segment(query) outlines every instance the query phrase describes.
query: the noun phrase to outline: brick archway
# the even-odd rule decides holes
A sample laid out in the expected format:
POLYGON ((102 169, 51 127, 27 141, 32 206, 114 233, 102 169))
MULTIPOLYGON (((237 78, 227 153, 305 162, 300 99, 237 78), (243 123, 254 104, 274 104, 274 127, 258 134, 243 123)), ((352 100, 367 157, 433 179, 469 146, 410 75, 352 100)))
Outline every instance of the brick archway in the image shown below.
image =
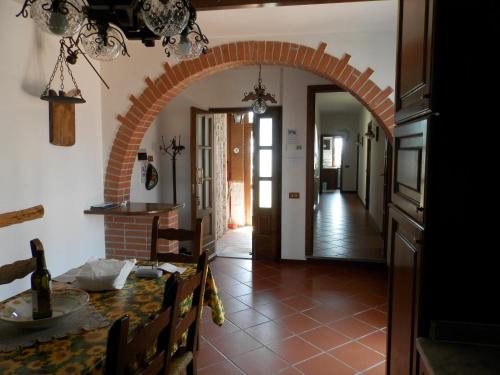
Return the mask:
POLYGON ((361 72, 349 64, 350 55, 345 54, 341 59, 325 53, 326 43, 321 43, 317 49, 286 42, 264 41, 243 41, 212 47, 209 53, 193 60, 183 62, 171 67, 167 62, 164 66, 164 73, 154 80, 148 77, 145 81, 148 87, 138 96, 130 95, 131 106, 126 114, 117 116, 120 126, 114 140, 109 158, 105 179, 105 201, 121 202, 129 199, 132 173, 136 155, 144 135, 151 123, 167 103, 192 83, 209 75, 239 66, 260 64, 288 66, 311 72, 327 79, 354 95, 373 115, 390 137, 394 123, 394 106, 389 96, 394 90, 390 87, 381 90, 370 78, 373 73, 371 67, 361 72))

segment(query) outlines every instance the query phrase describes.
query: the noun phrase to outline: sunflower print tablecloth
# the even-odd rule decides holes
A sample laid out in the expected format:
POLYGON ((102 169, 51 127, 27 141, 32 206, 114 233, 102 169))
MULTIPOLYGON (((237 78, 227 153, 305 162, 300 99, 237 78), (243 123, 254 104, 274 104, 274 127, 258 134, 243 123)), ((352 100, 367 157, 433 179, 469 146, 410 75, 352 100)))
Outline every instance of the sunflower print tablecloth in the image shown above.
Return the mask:
MULTIPOLYGON (((15 374, 104 374, 105 357, 108 331, 110 326, 69 336, 13 351, 0 353, 0 375, 15 374)), ((96 309, 100 313, 108 319, 110 324, 126 313, 129 317, 132 330, 144 322, 161 307, 165 282, 171 274, 165 274, 162 278, 154 279, 136 278, 135 273, 131 273, 123 289, 116 291, 90 293, 90 302, 96 309)), ((214 323, 220 326, 224 323, 224 309, 210 269, 209 268, 206 283, 204 299, 205 304, 211 308, 212 319, 214 323)), ((195 265, 189 267, 180 277, 188 278, 196 272, 195 265)), ((189 310, 191 301, 187 298, 180 309, 189 310)))

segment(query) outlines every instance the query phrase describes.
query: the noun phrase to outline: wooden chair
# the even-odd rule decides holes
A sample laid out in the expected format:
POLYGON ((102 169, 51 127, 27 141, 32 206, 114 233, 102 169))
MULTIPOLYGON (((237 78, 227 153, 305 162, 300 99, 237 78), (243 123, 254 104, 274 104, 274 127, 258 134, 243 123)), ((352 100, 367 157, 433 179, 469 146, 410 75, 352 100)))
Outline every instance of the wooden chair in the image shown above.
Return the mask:
POLYGON ((199 327, 203 306, 205 286, 208 269, 208 255, 204 250, 199 257, 196 274, 192 277, 188 279, 179 281, 174 303, 172 320, 168 343, 167 351, 171 353, 174 347, 178 342, 187 330, 187 338, 186 345, 178 349, 175 354, 171 363, 167 363, 167 370, 166 374, 173 375, 179 375, 187 373, 187 375, 193 375, 197 373, 197 356, 199 348, 199 327), (180 314, 181 310, 181 303, 192 295, 192 302, 191 309, 187 312, 180 314))
POLYGON ((35 271, 36 266, 36 262, 35 255, 37 249, 43 250, 43 245, 39 239, 32 239, 30 243, 31 250, 33 257, 28 259, 17 261, 13 263, 0 267, 0 285, 7 284, 17 279, 20 279, 35 271))
POLYGON ((197 263, 199 257, 202 252, 202 240, 203 236, 202 219, 197 219, 196 226, 194 231, 189 230, 168 228, 162 229, 159 228, 160 216, 156 216, 153 218, 152 229, 150 259, 154 261, 189 263, 197 263), (158 251, 160 242, 161 239, 175 241, 191 241, 192 245, 192 255, 166 253, 158 251))
POLYGON ((144 375, 155 374, 167 374, 166 369, 166 363, 170 360, 169 351, 167 351, 170 328, 172 321, 172 314, 175 301, 175 296, 178 286, 179 274, 176 273, 167 280, 165 287, 162 307, 159 313, 143 326, 137 329, 133 337, 129 342, 129 317, 126 315, 115 321, 110 330, 108 335, 105 372, 106 375, 122 375, 132 373, 144 375))
POLYGON ((176 375, 184 374, 186 370, 188 375, 196 374, 196 359, 198 348, 198 338, 199 324, 203 302, 204 289, 208 267, 207 254, 203 253, 199 258, 196 275, 186 280, 180 280, 177 273, 168 279, 166 283, 162 309, 151 321, 138 329, 132 339, 128 341, 129 329, 129 318, 125 316, 115 322, 109 331, 107 349, 105 375, 121 375, 131 373, 145 375, 153 374, 176 375), (192 294, 192 306, 190 311, 181 315, 181 303, 192 294), (178 348, 174 356, 169 356, 187 330, 187 342, 185 347, 178 348), (148 351, 155 345, 154 353, 148 356, 148 351), (133 364, 137 364, 137 368, 133 368, 133 364))

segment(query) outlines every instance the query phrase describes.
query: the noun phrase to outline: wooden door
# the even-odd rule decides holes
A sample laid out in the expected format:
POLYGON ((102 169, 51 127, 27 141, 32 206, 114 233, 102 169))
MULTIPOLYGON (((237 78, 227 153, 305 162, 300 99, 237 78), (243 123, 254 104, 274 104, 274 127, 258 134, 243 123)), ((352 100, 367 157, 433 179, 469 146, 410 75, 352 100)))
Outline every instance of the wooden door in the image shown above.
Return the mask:
POLYGON ((423 221, 426 167, 427 131, 429 119, 422 119, 396 127, 394 133, 394 153, 392 195, 392 202, 422 224, 423 221))
POLYGON ((281 256, 281 223, 280 219, 281 213, 281 107, 270 107, 265 114, 255 116, 253 130, 254 137, 253 142, 254 155, 253 164, 253 225, 252 250, 254 259, 278 260, 281 256))
POLYGON ((384 183, 383 210, 383 228, 382 230, 384 242, 384 256, 387 260, 388 248, 388 235, 389 213, 389 204, 391 197, 392 173, 392 161, 393 149, 392 145, 387 137, 385 139, 384 166, 384 183))
POLYGON ((414 344, 418 327, 419 288, 420 278, 420 255, 423 232, 423 228, 417 223, 397 209, 390 206, 389 223, 390 281, 388 348, 388 375, 409 375, 414 373, 416 353, 414 344))
POLYGON ((431 112, 431 89, 430 85, 431 79, 433 15, 434 0, 400 0, 399 29, 398 64, 396 88, 396 114, 395 118, 397 123, 412 118, 431 112))
MULTIPOLYGON (((370 178, 371 172, 371 138, 367 138, 367 142, 366 140, 367 147, 367 151, 365 167, 365 172, 366 174, 365 179, 366 183, 365 194, 365 208, 369 211, 370 199, 371 177, 370 178)), ((369 128, 371 128, 371 124, 370 122, 369 128)))
POLYGON ((191 114, 191 194, 191 210, 192 226, 194 229, 196 220, 203 217, 203 250, 207 250, 210 256, 215 250, 215 237, 214 196, 213 187, 214 183, 213 174, 213 160, 214 156, 213 139, 214 132, 213 119, 213 115, 206 111, 191 107, 191 114))

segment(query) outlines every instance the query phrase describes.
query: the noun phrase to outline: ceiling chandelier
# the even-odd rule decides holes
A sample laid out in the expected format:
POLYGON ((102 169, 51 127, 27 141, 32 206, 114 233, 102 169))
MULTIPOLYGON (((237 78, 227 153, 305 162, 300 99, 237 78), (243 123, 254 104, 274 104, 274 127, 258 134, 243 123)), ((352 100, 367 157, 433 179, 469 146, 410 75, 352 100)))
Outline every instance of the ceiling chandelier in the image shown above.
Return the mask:
POLYGON ((145 46, 150 47, 154 46, 156 40, 161 39, 167 56, 173 55, 179 60, 183 60, 195 58, 207 52, 209 42, 196 22, 197 16, 196 11, 189 0, 24 0, 24 4, 21 10, 17 15, 26 18, 30 16, 41 29, 51 34, 66 38, 65 44, 70 63, 74 63, 79 53, 101 61, 110 61, 120 56, 129 56, 124 39, 133 40, 141 40, 145 46))
POLYGON ((249 93, 245 92, 242 101, 248 101, 252 100, 253 102, 252 107, 252 111, 256 114, 262 114, 266 112, 267 108, 266 100, 272 103, 277 103, 276 99, 274 94, 270 94, 265 92, 267 88, 262 84, 261 73, 261 66, 259 63, 259 74, 258 83, 254 87, 254 92, 249 93))

